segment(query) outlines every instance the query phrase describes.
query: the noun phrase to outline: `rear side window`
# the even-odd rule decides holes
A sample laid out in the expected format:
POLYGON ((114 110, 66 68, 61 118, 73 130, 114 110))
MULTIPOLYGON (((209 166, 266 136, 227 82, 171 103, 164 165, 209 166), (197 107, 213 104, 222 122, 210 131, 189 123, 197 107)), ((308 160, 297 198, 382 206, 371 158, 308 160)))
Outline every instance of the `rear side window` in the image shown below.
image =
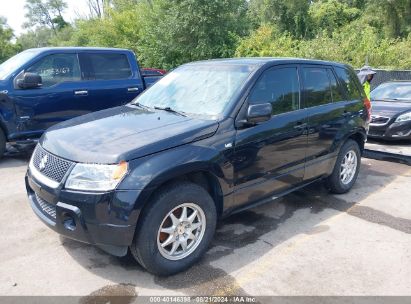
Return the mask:
POLYGON ((331 87, 332 97, 333 102, 345 101, 343 100, 345 100, 343 94, 342 94, 339 86, 334 74, 331 69, 327 69, 329 78, 331 83, 331 87))
POLYGON ((335 70, 339 79, 343 86, 345 93, 347 94, 348 100, 353 100, 362 99, 362 95, 360 90, 359 88, 357 76, 352 72, 351 73, 348 69, 337 67, 335 67, 335 70))
POLYGON ((26 72, 35 73, 42 77, 42 87, 48 87, 64 82, 79 81, 81 80, 80 69, 78 59, 76 54, 53 54, 44 57, 25 70, 26 72))
POLYGON ((307 67, 302 69, 302 76, 304 84, 304 88, 305 104, 306 107, 312 107, 330 103, 332 102, 332 98, 331 87, 329 76, 326 68, 314 67, 307 67))
POLYGON ((287 68, 275 68, 265 71, 254 86, 250 94, 248 101, 250 104, 271 103, 273 110, 273 115, 284 113, 299 109, 299 84, 297 68, 293 67, 287 68))
POLYGON ((82 71, 82 75, 84 79, 89 80, 105 80, 126 79, 130 77, 132 73, 128 59, 125 54, 113 53, 86 53, 84 54, 80 54, 80 59, 82 71))

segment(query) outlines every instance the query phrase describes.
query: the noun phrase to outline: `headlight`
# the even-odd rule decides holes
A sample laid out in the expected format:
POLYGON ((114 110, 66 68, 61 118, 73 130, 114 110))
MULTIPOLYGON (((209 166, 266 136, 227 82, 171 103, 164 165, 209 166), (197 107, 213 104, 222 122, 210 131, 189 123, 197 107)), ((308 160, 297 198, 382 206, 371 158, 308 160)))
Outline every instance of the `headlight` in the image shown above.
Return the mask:
POLYGON ((405 113, 397 117, 398 118, 394 121, 396 122, 400 122, 407 121, 411 120, 411 112, 406 112, 408 113, 405 113))
POLYGON ((115 189, 116 187, 123 178, 127 172, 128 168, 128 164, 126 162, 122 162, 117 165, 84 164, 76 164, 69 176, 64 186, 68 189, 78 190, 95 191, 107 191, 115 189))

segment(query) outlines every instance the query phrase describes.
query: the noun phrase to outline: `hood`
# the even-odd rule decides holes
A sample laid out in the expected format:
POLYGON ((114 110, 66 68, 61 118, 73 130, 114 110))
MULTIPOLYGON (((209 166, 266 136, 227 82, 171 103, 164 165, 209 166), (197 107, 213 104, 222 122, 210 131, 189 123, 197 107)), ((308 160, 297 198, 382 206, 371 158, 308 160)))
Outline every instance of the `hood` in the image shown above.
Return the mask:
POLYGON ((198 140, 213 135, 218 127, 218 121, 186 117, 164 111, 154 111, 143 109, 130 105, 126 105, 89 114, 72 119, 56 125, 48 130, 40 140, 40 144, 48 151, 63 158, 77 162, 90 163, 117 163, 123 160, 127 161, 198 140))
POLYGON ((402 102, 396 101, 392 102, 388 101, 372 101, 372 105, 371 114, 374 115, 382 116, 391 118, 400 114, 411 110, 411 102, 402 102))

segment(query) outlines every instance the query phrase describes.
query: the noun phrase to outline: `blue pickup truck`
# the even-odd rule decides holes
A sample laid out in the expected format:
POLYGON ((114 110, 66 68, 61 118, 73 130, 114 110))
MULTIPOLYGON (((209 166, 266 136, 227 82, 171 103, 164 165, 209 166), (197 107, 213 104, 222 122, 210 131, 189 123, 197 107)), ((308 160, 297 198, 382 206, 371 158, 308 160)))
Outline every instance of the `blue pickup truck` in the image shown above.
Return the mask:
POLYGON ((103 48, 85 48, 72 47, 68 48, 46 48, 30 49, 16 55, 0 65, 0 159, 4 153, 7 142, 17 147, 29 145, 39 138, 46 129, 59 122, 84 114, 128 103, 162 76, 152 76, 144 77, 141 73, 137 60, 133 52, 125 49, 103 48))

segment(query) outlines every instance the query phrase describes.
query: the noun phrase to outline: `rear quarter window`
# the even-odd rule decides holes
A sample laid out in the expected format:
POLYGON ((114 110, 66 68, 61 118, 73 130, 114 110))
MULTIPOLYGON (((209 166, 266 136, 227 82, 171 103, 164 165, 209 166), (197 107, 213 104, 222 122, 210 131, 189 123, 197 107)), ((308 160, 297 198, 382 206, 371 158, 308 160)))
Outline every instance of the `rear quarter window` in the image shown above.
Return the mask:
POLYGON ((363 97, 362 88, 357 77, 354 72, 351 71, 345 68, 337 67, 335 67, 335 71, 342 85, 344 93, 345 93, 349 101, 350 100, 355 100, 362 99, 363 97))

